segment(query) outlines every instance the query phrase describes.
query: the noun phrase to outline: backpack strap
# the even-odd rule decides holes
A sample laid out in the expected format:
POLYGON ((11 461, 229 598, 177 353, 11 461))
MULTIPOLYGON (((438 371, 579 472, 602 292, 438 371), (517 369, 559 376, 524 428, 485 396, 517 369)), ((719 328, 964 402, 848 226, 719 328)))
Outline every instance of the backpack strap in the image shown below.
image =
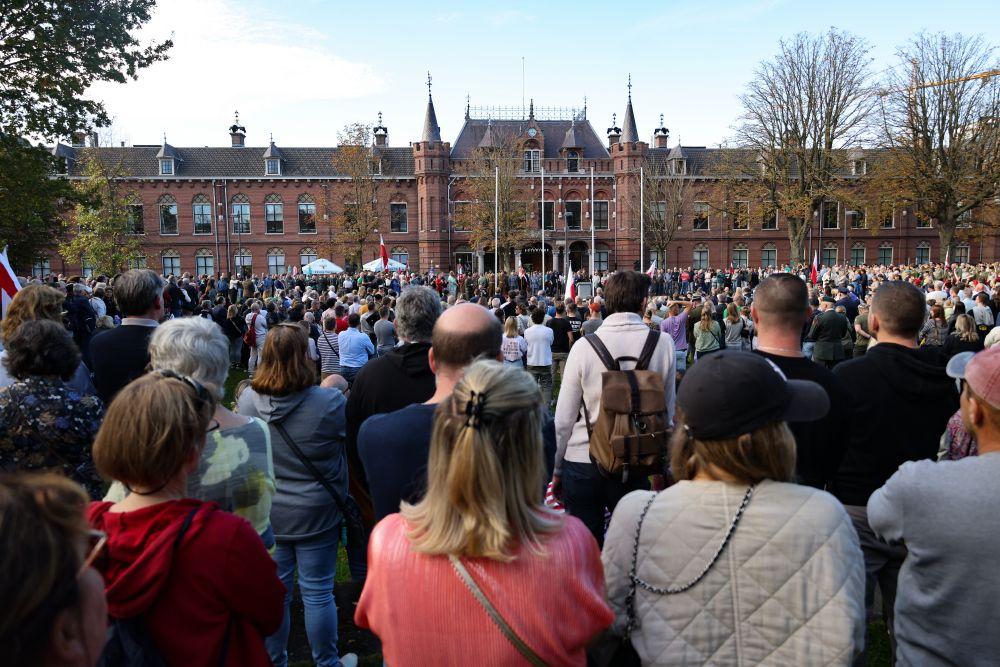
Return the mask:
POLYGON ((611 371, 618 371, 620 368, 618 361, 614 359, 606 347, 597 335, 584 336, 583 339, 587 341, 591 346, 605 367, 611 371))
POLYGON ((656 331, 650 330, 635 367, 635 370, 647 370, 652 359, 653 354, 660 340, 660 332, 656 331))

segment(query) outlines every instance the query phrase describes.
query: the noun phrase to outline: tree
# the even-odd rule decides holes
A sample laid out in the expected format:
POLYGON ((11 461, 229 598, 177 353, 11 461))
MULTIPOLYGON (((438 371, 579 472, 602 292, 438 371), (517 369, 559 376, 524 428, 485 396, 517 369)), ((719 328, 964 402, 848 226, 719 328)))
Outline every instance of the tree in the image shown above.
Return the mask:
MULTIPOLYGON (((938 34, 919 34, 898 51, 899 67, 889 72, 885 89, 879 97, 881 154, 874 170, 880 189, 916 206, 917 215, 936 224, 942 260, 952 252, 957 230, 979 209, 994 207, 994 198, 1000 195, 1000 77, 974 78, 976 74, 999 68, 995 48, 984 43, 980 37, 938 34)), ((978 215, 977 222, 984 223, 994 216, 978 215)))
POLYGON ((332 159, 332 164, 337 173, 348 178, 348 191, 341 203, 341 214, 337 219, 338 226, 332 231, 336 246, 341 250, 346 258, 354 258, 359 266, 364 263, 363 252, 366 245, 372 241, 372 236, 378 229, 380 217, 378 196, 380 187, 381 159, 379 150, 373 146, 371 126, 360 123, 354 123, 346 126, 338 135, 339 145, 332 159))
POLYGON ((94 156, 89 156, 84 159, 81 171, 86 180, 77 182, 74 186, 84 203, 77 204, 74 214, 65 222, 63 236, 66 240, 59 245, 60 254, 72 262, 82 264, 85 256, 97 274, 111 275, 129 268, 134 260, 143 255, 140 239, 132 233, 134 192, 124 179, 128 174, 121 161, 105 164, 94 156))
POLYGON ((792 261, 804 261, 804 242, 812 220, 818 218, 824 201, 840 196, 843 185, 836 173, 846 164, 847 149, 860 145, 869 127, 873 98, 868 89, 869 73, 869 45, 848 33, 832 29, 823 35, 813 36, 801 33, 788 42, 780 42, 779 54, 771 61, 761 63, 741 99, 743 113, 737 132, 737 144, 744 149, 730 154, 722 176, 738 177, 739 182, 732 185, 735 195, 750 201, 764 201, 786 219, 792 261))
POLYGON ((474 248, 482 248, 488 253, 493 253, 498 246, 501 264, 508 270, 512 270, 515 250, 533 239, 533 231, 528 218, 528 203, 520 199, 518 172, 521 164, 521 144, 517 137, 505 130, 490 127, 490 145, 479 147, 462 169, 464 191, 469 203, 455 211, 455 227, 469 231, 468 244, 474 248))
POLYGON ((641 172, 642 184, 641 197, 639 191, 626 202, 634 219, 638 219, 642 211, 646 243, 655 251, 660 259, 660 269, 665 268, 668 247, 682 222, 685 212, 691 210, 693 203, 693 187, 689 178, 683 174, 672 174, 664 161, 647 158, 643 160, 641 172))

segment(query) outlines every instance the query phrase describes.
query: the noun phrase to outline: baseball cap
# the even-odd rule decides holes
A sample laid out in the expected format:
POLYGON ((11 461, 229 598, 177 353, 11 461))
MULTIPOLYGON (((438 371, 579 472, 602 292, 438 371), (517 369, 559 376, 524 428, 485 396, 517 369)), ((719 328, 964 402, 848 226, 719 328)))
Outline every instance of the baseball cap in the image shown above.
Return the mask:
POLYGON ((971 352, 964 352, 957 354, 950 359, 946 367, 946 374, 953 378, 965 380, 973 392, 995 408, 1000 408, 1000 345, 977 353, 971 352))
POLYGON ((769 423, 779 421, 812 421, 822 418, 829 410, 829 397, 820 384, 806 380, 789 380, 773 361, 753 353, 734 350, 723 350, 701 358, 689 369, 679 387, 677 401, 683 412, 686 425, 693 437, 703 441, 733 438, 752 432, 769 423))

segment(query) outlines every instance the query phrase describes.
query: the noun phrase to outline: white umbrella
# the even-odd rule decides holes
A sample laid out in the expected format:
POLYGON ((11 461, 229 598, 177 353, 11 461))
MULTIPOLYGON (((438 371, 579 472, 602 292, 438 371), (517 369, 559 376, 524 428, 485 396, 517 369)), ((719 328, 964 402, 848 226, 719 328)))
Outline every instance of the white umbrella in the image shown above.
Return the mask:
POLYGON ((323 275, 343 273, 344 269, 329 260, 320 258, 302 267, 303 274, 312 275, 316 274, 323 275))
POLYGON ((369 271, 398 270, 406 270, 406 265, 393 259, 389 258, 387 264, 384 268, 381 256, 363 265, 364 270, 369 271))

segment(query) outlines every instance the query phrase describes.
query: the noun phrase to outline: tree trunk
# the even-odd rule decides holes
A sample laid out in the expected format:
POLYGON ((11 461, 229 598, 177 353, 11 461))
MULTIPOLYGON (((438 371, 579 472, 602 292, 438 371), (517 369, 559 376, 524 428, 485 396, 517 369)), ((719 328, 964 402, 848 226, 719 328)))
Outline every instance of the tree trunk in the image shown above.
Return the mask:
POLYGON ((944 263, 947 257, 952 262, 951 252, 954 241, 955 231, 955 221, 944 221, 943 217, 939 217, 937 228, 940 243, 939 254, 939 260, 944 263))
POLYGON ((804 244, 806 233, 808 228, 802 219, 790 218, 786 218, 788 226, 788 236, 790 244, 790 255, 789 264, 802 263, 806 262, 804 244))

